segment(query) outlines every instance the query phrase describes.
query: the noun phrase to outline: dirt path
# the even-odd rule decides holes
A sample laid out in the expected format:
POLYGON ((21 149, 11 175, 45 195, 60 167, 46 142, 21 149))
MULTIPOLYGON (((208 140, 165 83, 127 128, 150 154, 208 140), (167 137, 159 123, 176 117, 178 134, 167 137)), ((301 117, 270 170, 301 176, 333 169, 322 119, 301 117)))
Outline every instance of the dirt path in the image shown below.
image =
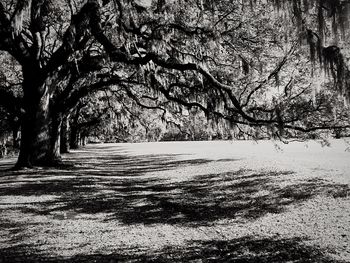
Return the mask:
POLYGON ((58 169, 36 169, 16 172, 7 170, 15 160, 0 160, 0 262, 204 262, 350 262, 350 153, 346 151, 347 145, 340 141, 334 141, 329 149, 312 142, 306 144, 280 145, 276 148, 272 143, 234 142, 151 143, 145 144, 115 144, 93 145, 65 156, 65 161, 76 166, 58 169))

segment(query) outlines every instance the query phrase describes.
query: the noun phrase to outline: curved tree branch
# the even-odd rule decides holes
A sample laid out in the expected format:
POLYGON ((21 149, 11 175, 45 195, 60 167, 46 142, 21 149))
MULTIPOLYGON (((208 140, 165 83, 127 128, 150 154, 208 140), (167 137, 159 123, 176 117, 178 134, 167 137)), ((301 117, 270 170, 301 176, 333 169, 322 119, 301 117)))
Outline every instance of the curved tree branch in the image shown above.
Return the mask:
POLYGON ((0 1, 0 49, 8 52, 22 65, 27 64, 30 60, 30 54, 26 43, 21 35, 14 35, 10 20, 2 3, 0 1))

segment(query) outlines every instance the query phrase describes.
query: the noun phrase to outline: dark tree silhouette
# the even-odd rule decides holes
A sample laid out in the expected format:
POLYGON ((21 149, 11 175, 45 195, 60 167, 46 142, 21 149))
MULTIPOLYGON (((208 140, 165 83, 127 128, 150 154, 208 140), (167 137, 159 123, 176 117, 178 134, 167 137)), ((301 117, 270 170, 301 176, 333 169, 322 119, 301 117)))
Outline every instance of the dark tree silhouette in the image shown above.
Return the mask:
MULTIPOLYGON (((335 98, 321 93, 313 103, 304 95, 310 92, 301 77, 311 73, 307 68, 296 77, 290 70, 296 67, 304 53, 296 42, 293 33, 290 41, 281 41, 282 30, 275 30, 276 26, 282 26, 281 19, 270 17, 271 5, 262 1, 253 1, 249 4, 241 1, 154 1, 148 0, 138 1, 116 0, 112 1, 46 0, 29 0, 7 1, 0 2, 0 48, 16 60, 21 76, 23 96, 13 96, 7 87, 1 88, 0 102, 7 107, 18 106, 21 120, 21 143, 17 167, 29 167, 33 165, 52 165, 60 161, 60 136, 62 123, 77 105, 80 99, 98 90, 109 89, 114 93, 120 93, 131 98, 141 107, 165 110, 169 108, 178 110, 198 108, 212 118, 221 118, 233 123, 254 126, 266 126, 271 133, 281 134, 290 129, 304 132, 349 126, 344 115, 333 118, 330 108, 335 98), (277 86, 284 91, 275 96, 277 86), (298 85, 293 84, 298 78, 298 85)), ((272 1, 280 10, 288 5, 297 17, 297 26, 292 25, 289 31, 298 26, 298 33, 308 32, 307 38, 313 58, 316 51, 320 61, 330 69, 342 90, 347 84, 344 77, 348 72, 338 47, 322 47, 323 35, 315 33, 324 31, 324 9, 328 12, 340 29, 344 27, 342 17, 345 1, 337 0, 335 6, 329 1, 272 1), (319 7, 318 18, 319 31, 314 31, 306 26, 308 15, 302 6, 308 6, 311 11, 315 5, 319 7)))

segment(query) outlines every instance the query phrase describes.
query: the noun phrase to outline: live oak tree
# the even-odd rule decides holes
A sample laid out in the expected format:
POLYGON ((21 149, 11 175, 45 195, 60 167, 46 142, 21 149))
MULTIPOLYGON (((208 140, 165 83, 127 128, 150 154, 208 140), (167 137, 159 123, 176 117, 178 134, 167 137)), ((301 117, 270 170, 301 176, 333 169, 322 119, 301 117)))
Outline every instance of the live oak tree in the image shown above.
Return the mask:
POLYGON ((290 17, 296 26, 300 40, 306 42, 309 48, 311 59, 314 65, 316 62, 327 74, 332 76, 334 81, 336 91, 345 97, 348 103, 350 99, 350 73, 348 64, 350 39, 349 29, 350 1, 346 0, 310 0, 306 1, 302 0, 273 0, 273 3, 278 10, 290 17))
POLYGON ((106 130, 110 124, 115 118, 115 114, 116 108, 114 100, 111 100, 108 93, 99 91, 89 96, 81 99, 78 104, 75 108, 71 115, 69 126, 70 128, 70 149, 77 149, 81 145, 85 145, 87 137, 92 136, 99 139, 107 134, 106 130))
MULTIPOLYGON (((308 48, 313 74, 316 70, 316 88, 315 93, 318 93, 321 87, 322 91, 327 90, 330 96, 334 96, 339 95, 338 100, 333 98, 332 105, 329 109, 334 112, 343 111, 343 119, 348 118, 350 95, 350 81, 349 58, 350 36, 349 32, 350 24, 349 20, 350 8, 350 1, 346 0, 314 0, 310 1, 296 0, 273 0, 272 2, 281 15, 289 18, 287 23, 291 22, 292 24, 296 25, 296 30, 301 45, 308 48), (325 84, 325 77, 332 81, 325 84), (323 83, 318 80, 323 78, 323 83), (341 104, 347 105, 343 108, 341 104)), ((337 134, 344 129, 340 128, 333 131, 337 134)))
MULTIPOLYGON (((21 0, 13 1, 6 0, 0 2, 0 49, 17 61, 22 85, 22 94, 15 96, 5 88, 0 89, 2 102, 7 103, 11 100, 20 108, 21 130, 21 143, 17 167, 56 164, 60 159, 60 131, 62 124, 76 107, 80 99, 94 91, 108 89, 113 93, 118 92, 134 100, 137 105, 150 109, 181 111, 199 108, 210 118, 220 118, 232 123, 266 128, 266 132, 281 135, 284 131, 294 130, 302 132, 348 126, 345 115, 328 118, 332 100, 324 94, 317 95, 310 103, 310 84, 302 73, 311 74, 310 70, 292 72, 296 68, 306 68, 303 57, 307 56, 294 36, 308 32, 306 39, 309 45, 312 59, 317 54, 336 79, 338 90, 342 90, 348 84, 344 80, 347 72, 343 56, 335 49, 322 46, 323 37, 304 24, 305 9, 300 8, 307 5, 310 12, 315 10, 314 6, 321 5, 336 17, 343 13, 343 8, 333 9, 327 0, 293 1, 246 1, 174 0, 165 1, 161 0, 105 0, 101 2, 97 0, 78 1, 70 0, 21 0), (282 17, 271 16, 273 5, 282 9, 291 3, 293 13, 298 14, 295 26, 298 30, 289 27, 291 38, 287 42, 282 39, 285 30, 282 17)), ((321 22, 327 19, 318 12, 319 33, 326 27, 321 22)), ((340 21, 335 17, 335 25, 344 26, 340 21)), ((336 0, 340 7, 346 1, 336 0)))

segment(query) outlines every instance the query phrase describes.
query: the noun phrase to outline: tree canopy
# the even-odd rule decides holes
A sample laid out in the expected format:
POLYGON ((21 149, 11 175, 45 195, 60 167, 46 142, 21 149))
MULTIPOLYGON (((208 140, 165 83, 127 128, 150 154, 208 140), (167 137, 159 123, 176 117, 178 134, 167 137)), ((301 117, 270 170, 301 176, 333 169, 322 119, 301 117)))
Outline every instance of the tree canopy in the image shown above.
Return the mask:
POLYGON ((0 42, 2 75, 0 93, 0 105, 19 119, 21 127, 21 147, 18 162, 19 167, 54 163, 59 161, 61 127, 65 119, 69 118, 84 97, 103 91, 122 105, 126 97, 139 107, 160 111, 163 118, 197 109, 203 111, 208 118, 215 120, 224 120, 231 125, 247 125, 261 129, 270 136, 293 136, 297 133, 349 127, 349 72, 347 63, 349 39, 347 15, 350 1, 335 0, 262 1, 158 0, 86 0, 21 0, 13 1, 5 0, 0 3, 0 42))

